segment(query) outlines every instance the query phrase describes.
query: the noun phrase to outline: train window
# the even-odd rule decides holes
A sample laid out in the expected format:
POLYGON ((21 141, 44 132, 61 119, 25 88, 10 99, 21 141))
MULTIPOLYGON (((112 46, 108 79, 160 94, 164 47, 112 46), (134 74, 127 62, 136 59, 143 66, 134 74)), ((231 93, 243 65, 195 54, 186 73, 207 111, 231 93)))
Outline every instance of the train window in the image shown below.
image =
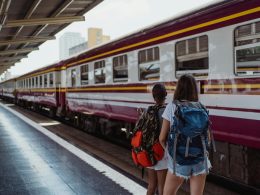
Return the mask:
POLYGON ((42 86, 42 80, 43 76, 41 75, 39 78, 39 79, 40 88, 42 88, 43 84, 42 86))
POLYGON ((72 69, 71 72, 71 86, 74 87, 76 86, 76 69, 72 69))
POLYGON ((105 83, 105 61, 103 60, 101 61, 95 62, 94 65, 94 71, 95 83, 105 83))
POLYGON ((120 82, 127 81, 128 79, 128 64, 127 55, 120 55, 122 56, 114 57, 113 60, 113 74, 114 82, 120 82))
POLYGON ((183 74, 187 74, 185 73, 191 74, 196 77, 205 76, 209 75, 208 74, 208 38, 207 34, 202 36, 177 42, 176 45, 176 77, 180 77, 183 74))
POLYGON ((88 65, 83 65, 80 67, 81 75, 81 85, 88 85, 89 78, 88 77, 88 71, 89 73, 88 69, 88 65))
POLYGON ((35 81, 36 87, 37 89, 38 87, 38 78, 40 77, 37 76, 35 81))
POLYGON ((54 82, 53 73, 50 73, 49 76, 49 87, 53 87, 54 82))
POLYGON ((36 87, 33 85, 35 84, 34 80, 35 78, 34 77, 30 79, 32 79, 32 88, 36 87))
POLYGON ((260 22, 256 22, 258 23, 255 23, 255 31, 256 33, 260 33, 260 22))
POLYGON ((234 51, 235 49, 235 73, 238 75, 259 75, 260 73, 260 22, 255 22, 257 23, 252 23, 245 25, 237 27, 234 32, 235 42, 234 51))
POLYGON ((47 74, 44 74, 44 87, 43 85, 44 88, 47 87, 48 81, 47 74))
POLYGON ((160 56, 159 51, 159 47, 153 47, 155 48, 151 48, 144 50, 139 51, 138 54, 139 73, 139 80, 157 80, 159 79, 160 67, 159 60, 160 56))

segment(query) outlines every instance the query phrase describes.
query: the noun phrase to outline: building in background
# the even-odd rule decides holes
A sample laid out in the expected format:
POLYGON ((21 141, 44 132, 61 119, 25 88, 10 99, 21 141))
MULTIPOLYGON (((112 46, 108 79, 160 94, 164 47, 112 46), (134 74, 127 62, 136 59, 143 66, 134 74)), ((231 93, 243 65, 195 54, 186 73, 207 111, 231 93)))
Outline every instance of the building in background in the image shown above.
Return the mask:
POLYGON ((103 35, 103 30, 100 28, 88 28, 88 43, 87 47, 90 48, 91 48, 102 43, 104 43, 110 40, 110 36, 106 35, 103 35))
POLYGON ((83 43, 77 45, 70 48, 69 49, 69 55, 71 56, 79 53, 86 50, 87 48, 87 42, 83 42, 83 43))
POLYGON ((69 57, 70 56, 69 51, 70 48, 77 45, 84 43, 85 43, 85 39, 82 37, 80 33, 74 32, 66 32, 60 37, 59 42, 59 56, 60 60, 62 60, 69 57))
POLYGON ((103 43, 110 41, 110 36, 106 35, 103 35, 102 42, 103 43))

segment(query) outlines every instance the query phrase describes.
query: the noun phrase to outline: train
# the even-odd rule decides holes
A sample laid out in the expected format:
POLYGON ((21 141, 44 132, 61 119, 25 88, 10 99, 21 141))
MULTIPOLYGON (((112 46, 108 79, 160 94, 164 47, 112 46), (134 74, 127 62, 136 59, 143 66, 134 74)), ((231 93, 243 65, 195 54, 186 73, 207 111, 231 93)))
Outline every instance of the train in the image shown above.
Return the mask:
POLYGON ((151 93, 153 85, 159 82, 165 84, 168 94, 166 102, 172 101, 177 80, 183 74, 191 74, 196 78, 199 91, 199 98, 209 111, 213 131, 217 146, 217 153, 210 152, 213 165, 213 172, 227 178, 258 188, 260 184, 260 48, 260 0, 255 0, 218 0, 206 6, 187 12, 106 43, 87 50, 72 57, 0 83, 0 94, 2 99, 11 101, 21 106, 35 110, 45 110, 52 116, 62 117, 72 121, 76 126, 90 133, 97 131, 102 135, 120 138, 127 137, 133 128, 138 117, 137 108, 146 108, 154 103, 151 93))

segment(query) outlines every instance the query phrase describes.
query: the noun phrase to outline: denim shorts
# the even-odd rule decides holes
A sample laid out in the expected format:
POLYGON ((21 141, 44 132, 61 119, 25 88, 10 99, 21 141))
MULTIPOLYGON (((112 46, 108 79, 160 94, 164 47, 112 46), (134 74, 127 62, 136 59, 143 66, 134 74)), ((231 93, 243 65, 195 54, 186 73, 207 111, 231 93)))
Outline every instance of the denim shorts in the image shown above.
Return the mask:
MULTIPOLYGON (((181 177, 185 179, 189 179, 192 176, 194 176, 202 174, 206 174, 205 160, 194 165, 182 165, 176 164, 175 171, 175 175, 181 177)), ((168 171, 174 174, 173 167, 173 161, 172 157, 168 155, 168 171)), ((208 169, 210 169, 212 167, 210 162, 208 158, 206 159, 207 161, 208 169)))

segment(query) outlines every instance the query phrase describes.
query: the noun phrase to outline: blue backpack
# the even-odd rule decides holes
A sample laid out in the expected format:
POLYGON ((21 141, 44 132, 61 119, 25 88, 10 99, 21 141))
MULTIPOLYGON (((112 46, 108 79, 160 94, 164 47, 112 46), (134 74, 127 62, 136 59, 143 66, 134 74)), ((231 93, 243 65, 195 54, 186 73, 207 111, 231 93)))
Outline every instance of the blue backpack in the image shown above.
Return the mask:
MULTIPOLYGON (((208 168, 206 159, 207 155, 207 149, 209 142, 208 136, 209 134, 213 142, 213 138, 209 128, 210 124, 208 112, 204 106, 199 102, 190 102, 188 101, 182 102, 174 100, 176 107, 173 119, 173 124, 170 129, 167 144, 168 148, 168 152, 172 158, 174 163, 173 167, 175 172, 176 163, 180 165, 191 165, 196 164, 205 160, 206 172, 208 172, 208 168)), ((215 151, 215 147, 213 144, 214 149, 215 151)))

